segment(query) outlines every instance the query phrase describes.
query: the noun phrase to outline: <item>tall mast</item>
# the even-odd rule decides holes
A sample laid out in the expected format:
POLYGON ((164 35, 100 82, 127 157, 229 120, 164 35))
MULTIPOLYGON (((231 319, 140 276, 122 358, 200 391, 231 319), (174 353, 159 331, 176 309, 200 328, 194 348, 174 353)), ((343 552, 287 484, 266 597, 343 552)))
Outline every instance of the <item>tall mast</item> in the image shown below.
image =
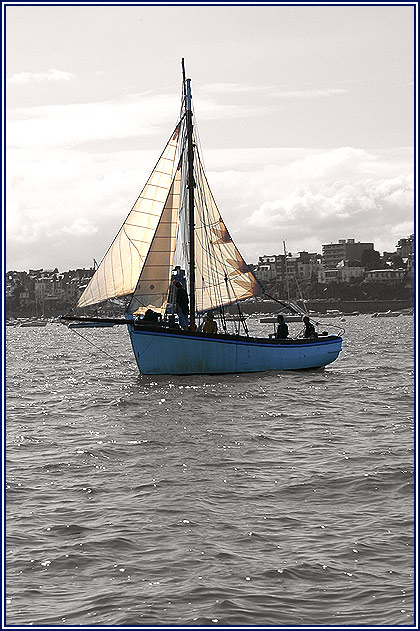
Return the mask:
POLYGON ((192 132, 193 134, 191 95, 191 80, 185 78, 185 73, 184 60, 182 57, 183 84, 184 88, 187 140, 187 154, 188 172, 187 177, 188 199, 189 233, 190 258, 189 267, 189 289, 190 311, 190 329, 195 331, 195 244, 194 221, 194 177, 193 173, 194 161, 192 132))
POLYGON ((287 294, 287 298, 289 302, 290 300, 290 293, 289 282, 289 278, 287 270, 287 254, 286 243, 287 242, 283 241, 283 245, 285 261, 285 272, 286 280, 287 294))

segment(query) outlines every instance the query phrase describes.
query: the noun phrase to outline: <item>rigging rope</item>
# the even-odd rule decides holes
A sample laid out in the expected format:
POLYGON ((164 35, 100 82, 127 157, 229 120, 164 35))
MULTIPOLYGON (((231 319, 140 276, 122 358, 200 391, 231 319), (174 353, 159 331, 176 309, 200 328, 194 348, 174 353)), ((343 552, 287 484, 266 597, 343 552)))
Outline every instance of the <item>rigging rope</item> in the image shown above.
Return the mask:
MULTIPOLYGON (((240 297, 236 293, 234 284, 229 277, 231 270, 225 263, 223 250, 224 242, 218 239, 214 242, 214 235, 218 233, 224 225, 215 201, 212 195, 204 172, 202 159, 198 151, 197 143, 195 143, 195 156, 196 207, 199 228, 196 233, 197 242, 201 245, 202 261, 197 260, 197 275, 201 280, 202 301, 204 301, 204 293, 208 295, 208 300, 213 309, 219 307, 223 327, 226 332, 226 320, 224 316, 224 306, 236 304, 239 316, 239 327, 242 322, 245 333, 249 335, 245 320, 238 304, 240 297), (207 201, 207 195, 211 195, 214 206, 214 210, 217 214, 210 219, 204 212, 208 208, 207 201), (206 276, 207 284, 203 283, 206 276), (207 274, 202 274, 205 268, 207 274), (222 291, 225 286, 225 292, 222 291)), ((237 334, 238 327, 234 326, 237 334)), ((204 302, 202 302, 202 309, 204 309, 204 302)))
POLYGON ((280 304, 285 308, 291 311, 297 315, 306 315, 304 311, 299 311, 297 307, 290 304, 282 301, 268 294, 265 290, 263 286, 260 281, 257 281, 260 287, 261 287, 262 293, 270 299, 280 304))
MULTIPOLYGON (((221 290, 220 271, 218 273, 216 263, 221 261, 216 255, 214 249, 214 244, 211 239, 210 230, 214 230, 218 227, 218 223, 214 222, 210 223, 202 211, 206 208, 205 191, 202 170, 197 168, 196 179, 196 190, 198 203, 196 207, 200 222, 200 227, 202 231, 204 239, 201 237, 200 230, 195 233, 202 252, 205 258, 201 262, 208 271, 209 284, 205 285, 203 271, 198 260, 197 267, 200 271, 202 300, 204 302, 204 294, 206 291, 211 306, 214 309, 219 306, 223 302, 221 290)), ((201 166, 200 157, 196 155, 197 159, 196 161, 197 167, 201 166)), ((222 314, 223 306, 218 307, 222 314)), ((204 303, 202 302, 202 308, 204 308, 204 303)))
MULTIPOLYGON (((280 304, 285 308, 288 309, 297 315, 308 316, 310 320, 318 326, 321 324, 327 325, 324 323, 322 323, 322 319, 318 321, 313 318, 311 318, 309 314, 302 311, 299 311, 297 306, 281 301, 274 297, 268 294, 264 289, 263 285, 258 281, 264 295, 268 298, 280 304)), ((342 332, 339 334, 341 335, 345 333, 344 327, 337 326, 331 323, 327 323, 330 327, 335 328, 342 332)))
POLYGON ((116 356, 113 356, 109 354, 101 348, 93 343, 92 341, 85 337, 76 330, 73 328, 71 328, 72 332, 73 332, 80 337, 89 343, 93 346, 98 350, 102 352, 108 357, 114 361, 118 361, 116 356))

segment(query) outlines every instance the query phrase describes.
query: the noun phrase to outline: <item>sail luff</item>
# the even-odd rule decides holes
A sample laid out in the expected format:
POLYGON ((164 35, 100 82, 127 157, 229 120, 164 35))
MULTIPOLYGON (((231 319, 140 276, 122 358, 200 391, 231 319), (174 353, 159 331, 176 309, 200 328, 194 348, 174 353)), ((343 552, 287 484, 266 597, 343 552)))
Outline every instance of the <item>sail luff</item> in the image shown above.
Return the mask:
POLYGON ((159 221, 173 180, 177 155, 179 135, 179 124, 178 124, 165 147, 143 189, 88 285, 77 302, 76 307, 83 307, 99 303, 110 298, 125 296, 131 294, 135 288, 159 221))

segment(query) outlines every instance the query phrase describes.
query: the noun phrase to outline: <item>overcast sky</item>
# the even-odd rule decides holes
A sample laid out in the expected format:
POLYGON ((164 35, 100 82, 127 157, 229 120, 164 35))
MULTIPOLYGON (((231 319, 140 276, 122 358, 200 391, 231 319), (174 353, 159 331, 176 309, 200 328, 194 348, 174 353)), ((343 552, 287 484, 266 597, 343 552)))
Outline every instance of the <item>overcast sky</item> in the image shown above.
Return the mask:
POLYGON ((196 120, 209 181, 220 210, 241 253, 249 263, 256 262, 259 255, 281 253, 286 240, 288 251, 321 251, 322 245, 345 237, 374 243, 377 250, 393 251, 398 240, 413 233, 414 57, 414 8, 409 6, 111 6, 15 6, 6 7, 7 191, 7 269, 91 267, 93 258, 100 261, 142 188, 177 121, 181 91, 181 57, 185 57, 187 74, 191 77, 196 120))

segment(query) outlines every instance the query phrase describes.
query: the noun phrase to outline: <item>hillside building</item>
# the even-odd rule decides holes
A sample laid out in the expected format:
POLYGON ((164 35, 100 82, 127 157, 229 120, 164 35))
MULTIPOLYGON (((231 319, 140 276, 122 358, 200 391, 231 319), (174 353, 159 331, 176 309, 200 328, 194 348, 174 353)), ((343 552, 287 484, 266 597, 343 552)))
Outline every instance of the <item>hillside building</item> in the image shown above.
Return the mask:
POLYGON ((374 250, 374 243, 369 243, 355 242, 354 239, 342 239, 335 243, 326 244, 322 245, 322 262, 325 270, 329 270, 333 269, 342 261, 348 262, 348 263, 361 262, 363 252, 366 250, 374 250))

